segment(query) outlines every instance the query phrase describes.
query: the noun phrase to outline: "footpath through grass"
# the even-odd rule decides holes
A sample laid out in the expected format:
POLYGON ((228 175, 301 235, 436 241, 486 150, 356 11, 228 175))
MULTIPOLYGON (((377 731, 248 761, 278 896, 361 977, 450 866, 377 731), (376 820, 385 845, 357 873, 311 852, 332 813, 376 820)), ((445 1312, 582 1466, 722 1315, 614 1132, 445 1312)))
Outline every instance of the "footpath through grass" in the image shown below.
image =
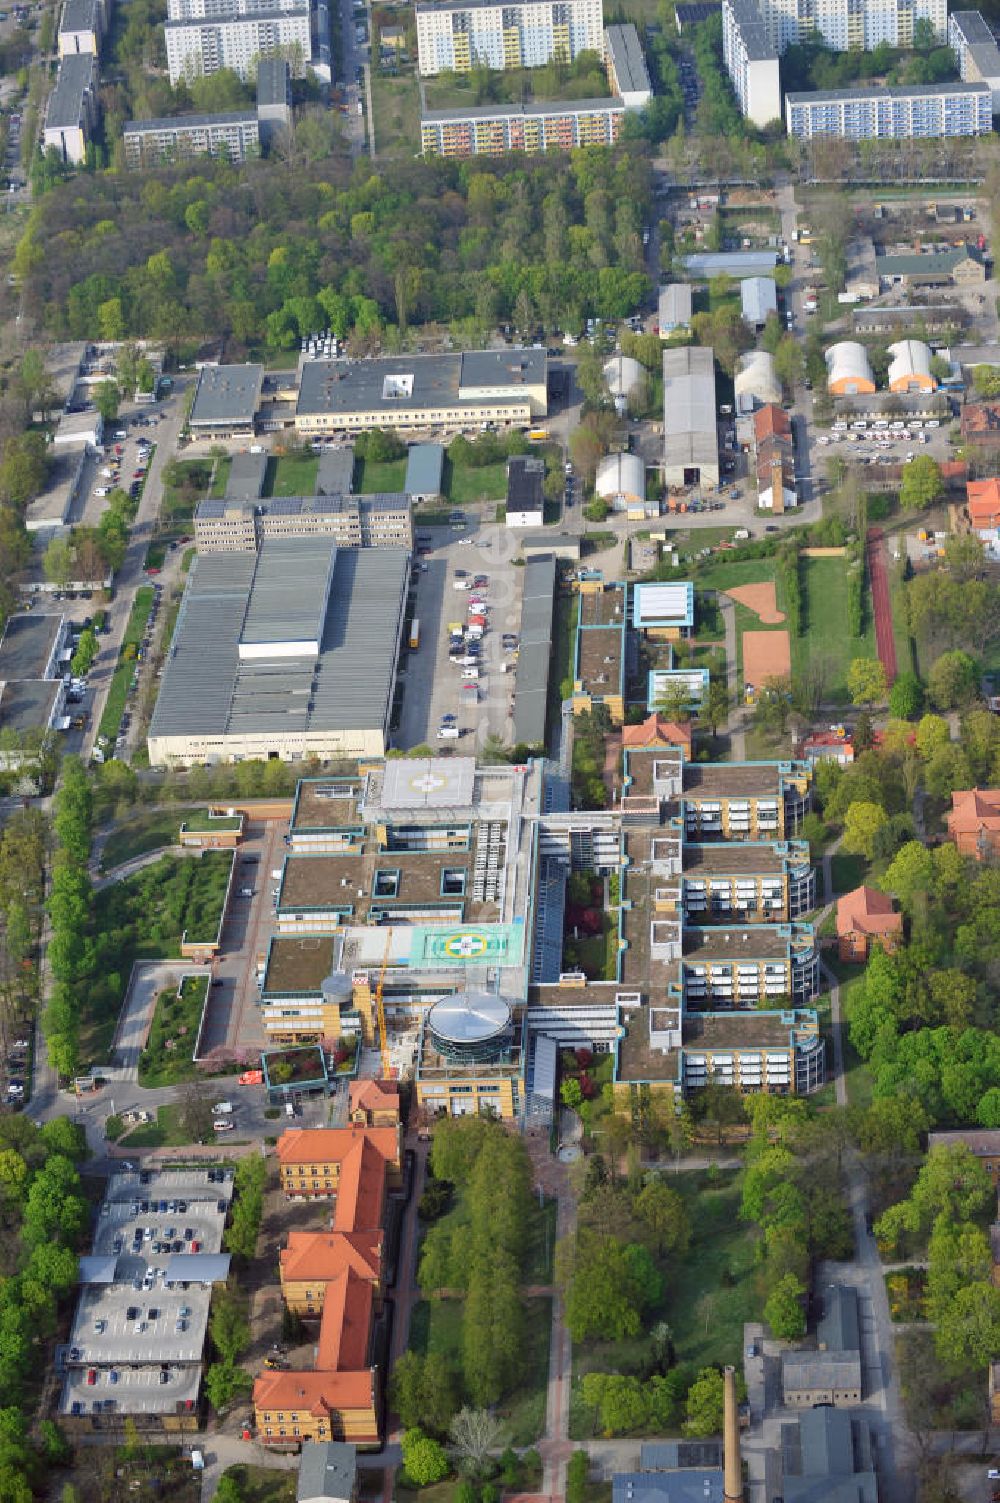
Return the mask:
POLYGON ((201 811, 200 806, 178 806, 173 808, 143 812, 128 820, 117 825, 108 837, 101 854, 100 870, 108 871, 157 849, 177 844, 180 824, 197 816, 201 811))
POLYGON ((137 654, 145 632, 154 600, 154 590, 150 585, 138 588, 126 626, 118 663, 113 676, 98 731, 98 739, 104 738, 113 743, 116 737, 126 705, 129 688, 137 667, 137 654))

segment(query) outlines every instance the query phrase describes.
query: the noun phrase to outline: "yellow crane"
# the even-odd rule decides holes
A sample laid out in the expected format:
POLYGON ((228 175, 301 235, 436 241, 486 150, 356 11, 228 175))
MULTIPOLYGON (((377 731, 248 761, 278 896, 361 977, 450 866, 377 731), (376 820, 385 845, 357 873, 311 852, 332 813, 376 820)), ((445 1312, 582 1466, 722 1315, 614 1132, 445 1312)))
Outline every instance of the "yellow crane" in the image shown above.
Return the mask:
POLYGON ((391 926, 387 933, 386 943, 377 983, 375 995, 383 1076, 387 1080, 391 1078, 391 1064, 388 1043, 384 1004, 384 980, 388 965, 393 935, 391 926))

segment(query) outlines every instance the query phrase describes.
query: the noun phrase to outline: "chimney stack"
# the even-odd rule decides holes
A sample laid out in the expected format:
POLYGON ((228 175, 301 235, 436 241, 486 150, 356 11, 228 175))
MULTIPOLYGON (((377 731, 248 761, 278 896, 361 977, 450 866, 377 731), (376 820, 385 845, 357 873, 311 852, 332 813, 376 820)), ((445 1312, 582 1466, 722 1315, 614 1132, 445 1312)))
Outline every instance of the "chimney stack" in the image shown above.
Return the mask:
POLYGON ((724 1415, 723 1419, 724 1503, 743 1503, 743 1480, 739 1433, 739 1420, 736 1393, 735 1370, 731 1365, 724 1368, 724 1415))

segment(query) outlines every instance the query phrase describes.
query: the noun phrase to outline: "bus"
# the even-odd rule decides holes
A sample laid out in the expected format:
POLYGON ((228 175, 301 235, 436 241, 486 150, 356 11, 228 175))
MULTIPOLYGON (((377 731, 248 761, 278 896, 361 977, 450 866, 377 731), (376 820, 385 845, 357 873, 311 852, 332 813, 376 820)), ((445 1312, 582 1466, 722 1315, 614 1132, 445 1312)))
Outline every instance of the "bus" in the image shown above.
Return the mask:
POLYGON ((549 437, 549 431, 544 428, 534 428, 529 430, 528 435, 529 442, 545 442, 549 437))
POLYGON ((410 627, 409 646, 411 650, 415 650, 419 647, 420 637, 420 628, 418 619, 414 618, 410 627))

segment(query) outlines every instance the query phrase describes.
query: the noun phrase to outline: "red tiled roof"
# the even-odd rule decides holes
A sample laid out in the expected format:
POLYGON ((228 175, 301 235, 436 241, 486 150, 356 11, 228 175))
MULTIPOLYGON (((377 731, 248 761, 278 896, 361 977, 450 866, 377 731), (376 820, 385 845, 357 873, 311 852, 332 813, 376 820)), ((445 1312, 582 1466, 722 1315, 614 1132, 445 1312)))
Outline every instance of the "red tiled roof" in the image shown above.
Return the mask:
POLYGON ((371 1129, 363 1137, 359 1138, 342 1160, 333 1221, 334 1230, 347 1232, 368 1231, 378 1228, 381 1224, 385 1194, 386 1160, 367 1134, 378 1131, 389 1132, 395 1142, 395 1132, 389 1129, 371 1129))
POLYGON ((375 1280, 379 1279, 383 1237, 381 1230, 372 1229, 359 1232, 321 1232, 291 1231, 287 1246, 279 1251, 279 1262, 285 1280, 314 1280, 327 1283, 349 1268, 359 1277, 375 1280))
POLYGON ((968 512, 973 525, 979 527, 994 527, 1000 519, 1000 482, 995 478, 982 480, 969 481, 966 487, 968 512))
POLYGON ((390 1127, 374 1127, 352 1126, 345 1128, 310 1129, 288 1129, 279 1138, 276 1150, 280 1165, 321 1163, 343 1161, 357 1142, 367 1140, 386 1161, 398 1164, 399 1148, 397 1129, 390 1127))
POLYGON ((659 745, 683 746, 689 753, 692 745, 692 734, 690 725, 671 722, 654 711, 638 725, 626 725, 621 728, 622 746, 632 748, 659 745))
POLYGON ((984 828, 989 830, 1000 828, 1000 789, 974 789, 954 791, 952 795, 952 809, 946 818, 950 833, 973 833, 984 828))
POLYGON ((369 1367, 358 1371, 279 1371, 262 1373, 254 1382, 253 1401, 256 1408, 270 1410, 307 1410, 318 1417, 337 1410, 369 1408, 373 1402, 374 1375, 369 1367))
POLYGON ((861 886, 837 900, 837 935, 845 935, 853 931, 868 934, 882 934, 898 932, 902 929, 902 915, 895 911, 892 897, 868 886, 861 886))
POLYGON ((349 1087, 349 1108, 351 1113, 360 1110, 374 1113, 393 1109, 398 1117, 399 1111, 399 1089, 394 1082, 377 1079, 352 1080, 349 1087))
POLYGON ((325 1294, 316 1357, 316 1370, 359 1370, 367 1364, 373 1300, 373 1288, 370 1280, 361 1278, 348 1268, 328 1283, 325 1294))
POLYGON ((765 439, 771 437, 791 438, 792 432, 790 420, 783 408, 774 404, 767 404, 759 409, 754 415, 754 426, 755 438, 758 444, 765 439))

